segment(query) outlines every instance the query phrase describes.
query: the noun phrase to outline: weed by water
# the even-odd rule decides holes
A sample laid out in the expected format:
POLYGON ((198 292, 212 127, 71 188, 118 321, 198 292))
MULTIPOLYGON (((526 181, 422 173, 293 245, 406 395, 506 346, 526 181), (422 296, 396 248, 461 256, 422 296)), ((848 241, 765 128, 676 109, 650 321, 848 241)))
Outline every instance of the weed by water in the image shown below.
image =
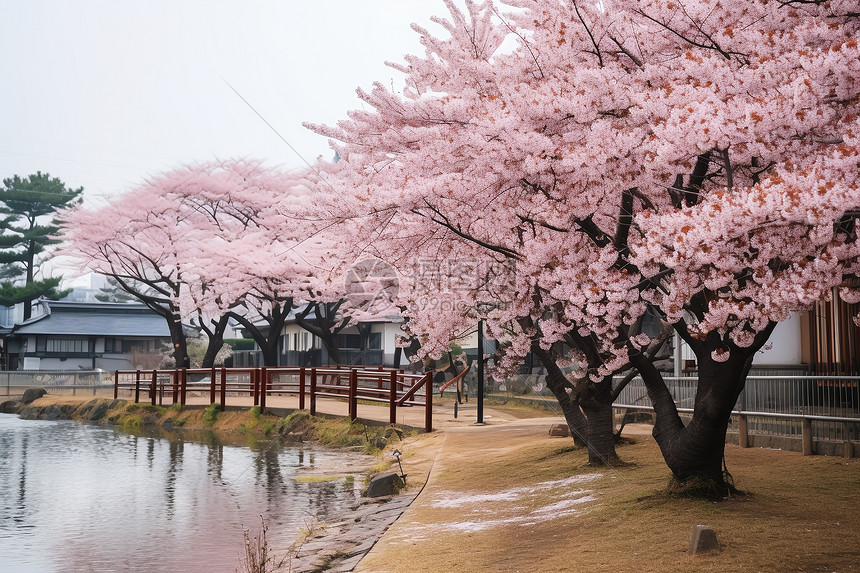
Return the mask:
POLYGON ((134 415, 129 417, 123 421, 123 430, 128 433, 132 433, 140 431, 144 427, 145 423, 143 417, 139 415, 134 415))
POLYGON ((272 432, 276 425, 276 421, 264 421, 260 426, 260 430, 265 436, 269 436, 272 432))
POLYGON ((261 418, 261 410, 259 406, 255 405, 255 406, 251 407, 249 411, 251 418, 255 420, 260 420, 261 418))
POLYGON ((277 557, 270 554, 270 549, 267 534, 268 526, 261 515, 261 527, 259 535, 252 538, 249 529, 243 529, 244 547, 245 551, 240 563, 240 567, 237 570, 238 573, 268 573, 282 570, 289 557, 277 557))
POLYGON ((202 419, 204 423, 210 426, 214 424, 220 411, 220 404, 212 403, 205 409, 203 414, 202 419))

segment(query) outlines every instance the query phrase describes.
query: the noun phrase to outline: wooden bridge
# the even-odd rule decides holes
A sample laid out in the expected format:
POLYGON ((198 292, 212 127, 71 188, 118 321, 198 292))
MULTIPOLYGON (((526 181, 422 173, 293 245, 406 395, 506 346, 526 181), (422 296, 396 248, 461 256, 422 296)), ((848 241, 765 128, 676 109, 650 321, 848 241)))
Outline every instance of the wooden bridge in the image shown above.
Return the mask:
POLYGON ((298 397, 299 410, 308 409, 311 415, 316 415, 318 398, 332 398, 348 402, 348 416, 353 420, 357 419, 359 401, 387 403, 390 423, 396 423, 398 408, 423 406, 425 410, 424 425, 427 432, 432 431, 432 373, 410 374, 400 370, 384 368, 340 368, 264 367, 260 368, 226 368, 116 371, 114 375, 114 399, 130 392, 135 402, 148 401, 153 405, 178 404, 185 405, 189 395, 208 397, 209 404, 219 403, 222 411, 226 408, 228 396, 251 396, 253 404, 265 412, 268 399, 278 396, 293 395, 298 397))

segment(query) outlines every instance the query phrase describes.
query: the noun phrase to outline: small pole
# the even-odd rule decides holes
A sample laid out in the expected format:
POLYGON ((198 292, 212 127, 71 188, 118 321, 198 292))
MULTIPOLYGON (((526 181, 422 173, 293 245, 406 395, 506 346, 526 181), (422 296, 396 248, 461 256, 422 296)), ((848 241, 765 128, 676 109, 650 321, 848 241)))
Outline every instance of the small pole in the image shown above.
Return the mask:
POLYGON ((477 418, 476 425, 484 425, 483 399, 484 397, 484 354, 483 331, 483 321, 479 319, 478 323, 477 358, 478 362, 477 367, 477 418))
POLYGON ((814 455, 812 432, 812 421, 808 418, 803 417, 802 420, 802 452, 804 456, 810 455, 814 455))
POLYGON ((432 377, 432 373, 428 372, 425 376, 425 431, 429 434, 432 430, 432 404, 433 398, 432 377))
POLYGON ((748 430, 747 421, 747 416, 741 413, 738 417, 738 441, 739 447, 744 448, 748 448, 749 446, 748 430))

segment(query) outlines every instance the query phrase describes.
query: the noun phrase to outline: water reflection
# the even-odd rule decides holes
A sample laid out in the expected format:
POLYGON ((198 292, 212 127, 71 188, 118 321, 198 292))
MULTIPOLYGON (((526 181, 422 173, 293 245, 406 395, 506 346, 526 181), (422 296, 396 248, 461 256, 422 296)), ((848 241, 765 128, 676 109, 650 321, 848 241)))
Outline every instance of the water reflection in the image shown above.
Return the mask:
POLYGON ((225 442, 212 432, 194 434, 195 443, 175 432, 129 435, 107 428, 67 422, 28 421, 9 415, 0 415, 0 570, 7 572, 103 571, 160 572, 187 571, 235 571, 241 549, 243 526, 256 530, 262 514, 269 524, 269 539, 275 551, 284 551, 307 523, 330 520, 345 508, 357 503, 359 480, 349 479, 346 467, 361 473, 375 462, 366 456, 287 446, 272 441, 260 441, 247 448, 240 440, 225 442), (334 481, 295 480, 306 475, 334 477, 334 481))

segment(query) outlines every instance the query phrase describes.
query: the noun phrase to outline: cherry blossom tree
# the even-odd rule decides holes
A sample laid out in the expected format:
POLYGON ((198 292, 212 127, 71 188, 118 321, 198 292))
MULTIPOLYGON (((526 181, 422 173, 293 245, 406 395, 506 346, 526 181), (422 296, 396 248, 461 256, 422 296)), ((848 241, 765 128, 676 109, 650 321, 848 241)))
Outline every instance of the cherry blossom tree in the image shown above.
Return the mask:
POLYGON ((179 171, 171 183, 165 177, 163 190, 184 214, 184 220, 194 232, 193 249, 183 261, 182 268, 189 285, 181 302, 186 313, 194 315, 193 321, 209 335, 210 345, 207 357, 223 343, 224 329, 231 319, 240 323, 252 336, 262 351, 265 365, 278 366, 278 343, 284 323, 299 300, 310 295, 310 284, 314 276, 311 254, 320 241, 306 239, 314 232, 298 224, 291 215, 302 203, 302 197, 309 192, 302 184, 302 172, 284 173, 266 168, 255 161, 233 161, 203 164, 179 171))
MULTIPOLYGON (((282 224, 284 218, 278 215, 278 205, 294 182, 294 178, 265 168, 252 161, 217 161, 181 167, 149 179, 138 187, 97 209, 77 208, 63 213, 62 237, 66 245, 63 254, 79 261, 85 269, 113 277, 121 287, 169 321, 176 365, 187 364, 183 320, 206 333, 209 343, 203 362, 204 367, 210 366, 223 345, 224 333, 231 315, 245 316, 257 309, 252 302, 261 298, 249 282, 264 274, 265 266, 259 261, 276 257, 265 248, 272 248, 271 234, 265 225, 275 226, 272 217, 282 224), (249 271, 255 264, 254 276, 249 279, 249 271)), ((270 270, 279 278, 284 271, 282 262, 270 270)), ((274 340, 280 332, 281 323, 274 325, 274 340)), ((267 308, 275 308, 280 302, 276 301, 267 308)))
POLYGON ((591 461, 615 455, 610 447, 612 376, 634 365, 644 378, 658 417, 654 434, 676 479, 703 478, 725 491, 722 463, 727 422, 755 354, 766 342, 776 323, 807 307, 858 274, 857 104, 860 93, 857 1, 763 1, 736 3, 696 0, 606 0, 601 2, 510 0, 508 13, 489 3, 468 2, 465 13, 446 0, 451 18, 433 20, 445 30, 442 39, 415 25, 427 52, 391 66, 405 73, 407 87, 398 95, 380 84, 358 94, 369 109, 354 111, 336 127, 308 126, 330 137, 341 159, 323 179, 335 190, 319 209, 342 223, 347 239, 402 270, 421 257, 506 262, 512 270, 506 288, 481 283, 477 288, 436 294, 452 299, 447 309, 421 307, 424 283, 400 293, 410 329, 432 353, 479 317, 486 320, 489 333, 502 342, 502 365, 511 366, 532 350, 549 370, 547 380, 574 427, 578 412, 586 418, 591 461), (698 358, 699 383, 693 420, 684 427, 661 375, 652 362, 655 340, 641 329, 648 308, 658 309, 691 346, 698 358), (569 368, 558 348, 568 346, 569 368))
POLYGON ((80 263, 82 271, 96 272, 113 278, 118 286, 134 296, 167 321, 173 346, 173 357, 178 368, 187 365, 187 347, 179 301, 184 284, 181 269, 182 247, 189 244, 185 234, 187 230, 171 202, 151 191, 150 187, 142 187, 137 191, 126 194, 97 209, 77 207, 60 214, 61 228, 60 235, 64 243, 59 253, 80 263))

